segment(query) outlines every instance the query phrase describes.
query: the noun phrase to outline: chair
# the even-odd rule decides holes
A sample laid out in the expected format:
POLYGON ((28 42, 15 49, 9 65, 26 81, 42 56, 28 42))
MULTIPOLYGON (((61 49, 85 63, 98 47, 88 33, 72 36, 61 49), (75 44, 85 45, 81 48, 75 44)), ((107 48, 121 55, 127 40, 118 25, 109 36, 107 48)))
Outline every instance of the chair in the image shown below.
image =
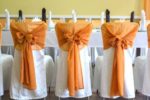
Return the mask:
POLYGON ((101 66, 102 63, 103 65, 103 56, 98 56, 96 59, 95 64, 94 73, 93 86, 93 92, 97 92, 98 91, 99 93, 100 89, 99 91, 100 83, 100 73, 102 64, 101 66))
POLYGON ((43 22, 42 21, 36 22, 25 22, 27 21, 18 22, 12 21, 11 24, 11 31, 14 43, 15 52, 14 55, 14 62, 11 75, 11 82, 10 95, 11 99, 38 99, 45 98, 47 95, 46 73, 47 68, 48 70, 47 63, 48 63, 47 60, 51 60, 52 59, 44 55, 45 40, 47 25, 43 22))
POLYGON ((11 79, 11 71, 13 63, 13 56, 11 55, 5 54, 1 54, 1 58, 2 62, 1 60, 3 72, 3 81, 4 85, 3 83, 4 87, 4 90, 8 91, 10 87, 11 79))
POLYGON ((150 54, 150 48, 149 50, 150 46, 149 40, 150 36, 150 23, 147 28, 148 43, 148 51, 146 59, 144 57, 143 60, 141 56, 140 59, 140 60, 135 63, 140 63, 140 64, 135 66, 136 70, 137 68, 139 73, 139 77, 137 76, 136 75, 138 74, 135 74, 135 76, 139 78, 136 80, 136 82, 143 81, 141 82, 140 82, 139 87, 141 87, 139 90, 141 93, 149 97, 150 95, 150 88, 149 84, 150 80, 150 71, 149 73, 150 67, 150 60, 149 62, 150 58, 149 60, 150 54))
POLYGON ((87 44, 89 40, 90 34, 92 30, 91 24, 87 22, 79 22, 77 21, 76 23, 72 22, 68 23, 57 23, 55 28, 57 35, 58 42, 60 49, 59 57, 57 58, 56 63, 56 71, 57 69, 56 76, 56 82, 55 95, 61 98, 66 98, 70 97, 77 98, 81 98, 88 97, 92 95, 90 75, 90 59, 88 55, 88 51, 87 44))
POLYGON ((3 83, 3 73, 2 68, 1 57, 1 53, 0 55, 0 98, 1 100, 1 96, 4 94, 3 83))
MULTIPOLYGON (((47 55, 44 56, 44 60, 46 71, 46 80, 48 89, 52 90, 50 89, 53 88, 55 87, 55 75, 54 77, 55 72, 55 68, 53 60, 51 56, 47 55)), ((50 92, 50 91, 49 90, 49 92, 50 92)))
POLYGON ((135 90, 136 90, 141 93, 142 93, 143 84, 144 78, 145 69, 146 63, 146 56, 139 56, 135 58, 134 71, 133 69, 134 73, 134 78, 135 90))
POLYGON ((102 96, 104 98, 112 98, 121 97, 119 96, 126 98, 134 98, 135 96, 134 88, 133 69, 132 62, 132 58, 129 52, 131 50, 136 33, 138 30, 138 24, 134 23, 126 22, 109 22, 111 23, 106 23, 102 25, 102 33, 104 49, 104 54, 103 59, 99 59, 101 60, 96 63, 100 62, 99 63, 99 65, 96 65, 96 68, 99 67, 100 75, 100 81, 99 90, 100 96, 102 96))
POLYGON ((143 55, 141 51, 141 56, 138 56, 135 61, 134 71, 135 85, 135 89, 139 92, 143 94, 148 95, 146 96, 150 96, 150 95, 149 95, 150 91, 149 87, 147 87, 148 78, 149 78, 147 69, 148 71, 149 69, 149 57, 150 53, 149 48, 150 47, 149 44, 150 44, 149 41, 150 23, 147 27, 148 44, 148 48, 142 48, 145 49, 145 51, 143 55))
MULTIPOLYGON (((4 93, 4 90, 9 90, 10 84, 10 75, 13 62, 13 57, 10 55, 5 54, 1 54, 1 46, 0 48, 0 95, 1 97, 4 93)), ((2 40, 1 36, 3 35, 1 33, 2 27, 0 23, 0 46, 1 44, 1 38, 2 40)))

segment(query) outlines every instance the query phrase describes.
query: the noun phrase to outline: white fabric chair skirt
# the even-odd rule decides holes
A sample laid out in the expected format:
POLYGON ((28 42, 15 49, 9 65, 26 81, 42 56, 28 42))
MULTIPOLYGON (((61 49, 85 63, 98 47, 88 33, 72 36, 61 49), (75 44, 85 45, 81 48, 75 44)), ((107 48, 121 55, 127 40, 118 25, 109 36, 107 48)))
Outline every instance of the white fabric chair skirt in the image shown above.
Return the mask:
POLYGON ((44 50, 32 50, 34 62, 35 70, 36 82, 37 86, 36 90, 29 90, 25 88, 24 88, 22 84, 20 84, 20 69, 21 55, 20 51, 16 50, 15 49, 14 58, 14 63, 12 68, 11 81, 10 97, 13 99, 38 99, 45 98, 47 96, 47 92, 46 77, 46 68, 44 62, 44 50))
POLYGON ((97 90, 100 91, 99 89, 100 85, 100 73, 102 65, 101 65, 103 62, 103 56, 98 56, 96 59, 94 71, 93 85, 92 91, 95 92, 97 92, 97 90))
MULTIPOLYGON (((111 83, 112 72, 112 68, 114 56, 114 48, 110 48, 106 50, 104 50, 104 54, 103 61, 101 61, 101 58, 99 62, 96 62, 100 65, 98 67, 101 66, 100 69, 100 81, 99 88, 100 96, 104 97, 105 98, 110 98, 110 94, 109 96, 111 83)), ((124 50, 124 54, 125 66, 124 65, 125 70, 123 71, 125 71, 124 76, 124 96, 122 97, 127 98, 134 98, 135 96, 134 82, 133 75, 132 57, 130 54, 131 49, 126 49, 128 50, 124 50)), ((117 97, 112 97, 115 98, 117 97)), ((97 68, 97 66, 95 67, 97 68)))
MULTIPOLYGON (((60 54, 56 61, 56 64, 57 68, 56 66, 57 71, 56 76, 56 82, 55 95, 62 98, 66 98, 70 97, 69 94, 69 92, 67 88, 67 56, 68 52, 67 52, 60 50, 60 54)), ((84 89, 81 89, 77 91, 74 97, 75 98, 81 98, 88 97, 92 95, 91 85, 90 72, 90 57, 88 55, 88 48, 86 47, 80 50, 80 58, 82 67, 83 79, 84 85, 84 89)))
POLYGON ((0 95, 1 97, 4 93, 3 84, 3 76, 2 65, 2 61, 1 58, 2 60, 1 53, 0 51, 0 95))
POLYGON ((54 77, 55 79, 54 73, 55 75, 55 69, 53 60, 51 56, 47 55, 46 56, 45 54, 44 59, 46 70, 46 77, 47 87, 50 88, 50 89, 55 87, 55 80, 54 77))
POLYGON ((0 63, 0 74, 3 74, 1 75, 0 76, 0 95, 3 93, 2 90, 9 90, 10 86, 11 74, 11 70, 13 63, 13 57, 10 55, 5 54, 1 54, 0 63))
POLYGON ((145 71, 143 68, 144 72, 144 77, 142 89, 142 94, 147 95, 145 96, 150 96, 150 48, 148 48, 148 52, 146 60, 145 69, 145 71))
POLYGON ((143 83, 144 79, 145 68, 146 64, 146 56, 140 56, 135 59, 134 72, 134 80, 135 88, 138 92, 142 92, 143 83))

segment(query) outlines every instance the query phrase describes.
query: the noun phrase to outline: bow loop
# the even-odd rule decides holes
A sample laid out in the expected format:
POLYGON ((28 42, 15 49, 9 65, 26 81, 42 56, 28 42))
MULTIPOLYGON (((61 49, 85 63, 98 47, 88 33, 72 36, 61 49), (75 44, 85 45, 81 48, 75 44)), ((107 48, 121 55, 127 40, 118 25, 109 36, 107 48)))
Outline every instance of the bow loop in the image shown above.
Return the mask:
POLYGON ((122 45, 122 38, 118 36, 116 36, 114 37, 109 40, 109 44, 113 47, 115 48, 122 45))
POLYGON ((29 43, 31 43, 33 39, 33 37, 32 33, 27 34, 25 36, 25 40, 29 43))
POLYGON ((81 39, 80 35, 79 35, 76 33, 66 33, 64 36, 68 43, 74 43, 78 45, 82 44, 81 43, 81 39))
POLYGON ((65 36, 63 37, 67 40, 66 41, 70 43, 71 42, 73 42, 73 37, 74 37, 71 33, 67 33, 63 35, 65 36))
POLYGON ((81 42, 82 38, 77 34, 73 37, 75 38, 73 39, 76 44, 79 45, 83 42, 81 42))
POLYGON ((20 44, 31 43, 32 44, 35 39, 33 37, 32 33, 24 33, 26 34, 19 32, 17 32, 16 35, 18 39, 17 40, 20 44))
POLYGON ((17 38, 18 43, 22 44, 23 45, 29 43, 30 45, 34 45, 36 43, 37 39, 37 37, 35 35, 34 37, 32 33, 28 33, 24 34, 20 32, 18 32, 16 33, 18 40, 17 38))
POLYGON ((133 44, 131 43, 133 42, 122 38, 119 36, 115 36, 115 37, 110 39, 109 42, 110 45, 115 48, 118 47, 122 47, 122 49, 127 49, 129 45, 133 44))

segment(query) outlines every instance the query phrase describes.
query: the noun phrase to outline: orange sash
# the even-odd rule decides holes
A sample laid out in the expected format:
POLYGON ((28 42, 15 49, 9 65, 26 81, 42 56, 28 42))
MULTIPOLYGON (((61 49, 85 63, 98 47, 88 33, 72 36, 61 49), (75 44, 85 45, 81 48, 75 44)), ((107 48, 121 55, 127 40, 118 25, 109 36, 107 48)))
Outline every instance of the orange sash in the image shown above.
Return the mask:
POLYGON ((150 23, 147 27, 147 31, 148 41, 148 48, 150 48, 150 23))
POLYGON ((36 89, 36 79, 35 74, 34 63, 33 59, 32 50, 40 50, 44 48, 45 44, 45 38, 46 34, 47 26, 44 22, 30 22, 32 23, 26 22, 13 22, 15 21, 11 22, 11 26, 10 26, 13 39, 14 43, 14 47, 21 52, 21 57, 20 74, 20 81, 23 85, 24 86, 28 89, 32 90, 36 89))
POLYGON ((110 96, 123 96, 124 94, 124 49, 126 49, 133 46, 134 39, 138 30, 138 24, 134 23, 126 22, 119 22, 117 23, 106 23, 102 25, 102 33, 103 39, 104 49, 107 49, 113 47, 115 51, 114 52, 114 57, 112 69, 112 76, 110 92, 110 96))
POLYGON ((56 30, 59 46, 61 49, 68 52, 68 56, 67 60, 68 64, 68 88, 70 97, 75 95, 75 91, 80 90, 78 89, 83 89, 84 87, 83 79, 82 70, 80 59, 79 51, 85 46, 87 45, 89 40, 92 28, 92 26, 91 24, 86 22, 82 23, 76 22, 78 23, 57 23, 55 28, 56 30))
POLYGON ((146 14, 146 19, 149 20, 150 20, 150 0, 144 0, 144 10, 146 14))

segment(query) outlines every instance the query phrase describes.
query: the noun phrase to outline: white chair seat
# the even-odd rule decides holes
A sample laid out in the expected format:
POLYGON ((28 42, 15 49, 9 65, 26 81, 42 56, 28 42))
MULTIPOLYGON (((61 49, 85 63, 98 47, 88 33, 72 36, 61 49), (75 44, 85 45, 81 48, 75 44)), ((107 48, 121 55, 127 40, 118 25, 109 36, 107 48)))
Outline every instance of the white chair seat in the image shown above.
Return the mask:
POLYGON ((3 80, 4 86, 4 90, 9 90, 10 86, 11 74, 11 70, 13 63, 13 57, 10 55, 5 54, 1 54, 1 58, 3 73, 3 80))
POLYGON ((54 76, 53 78, 54 70, 54 63, 52 57, 48 55, 45 55, 44 58, 45 65, 46 69, 46 73, 47 87, 49 88, 54 87, 54 83, 55 85, 54 80, 54 76))
POLYGON ((100 73, 101 67, 103 63, 103 56, 98 56, 96 59, 94 71, 94 75, 93 84, 93 92, 96 92, 98 90, 99 92, 100 82, 100 73))
POLYGON ((146 56, 140 56, 135 59, 134 73, 134 79, 135 83, 134 81, 135 87, 135 89, 139 92, 143 91, 142 90, 143 84, 144 75, 146 60, 146 56))

